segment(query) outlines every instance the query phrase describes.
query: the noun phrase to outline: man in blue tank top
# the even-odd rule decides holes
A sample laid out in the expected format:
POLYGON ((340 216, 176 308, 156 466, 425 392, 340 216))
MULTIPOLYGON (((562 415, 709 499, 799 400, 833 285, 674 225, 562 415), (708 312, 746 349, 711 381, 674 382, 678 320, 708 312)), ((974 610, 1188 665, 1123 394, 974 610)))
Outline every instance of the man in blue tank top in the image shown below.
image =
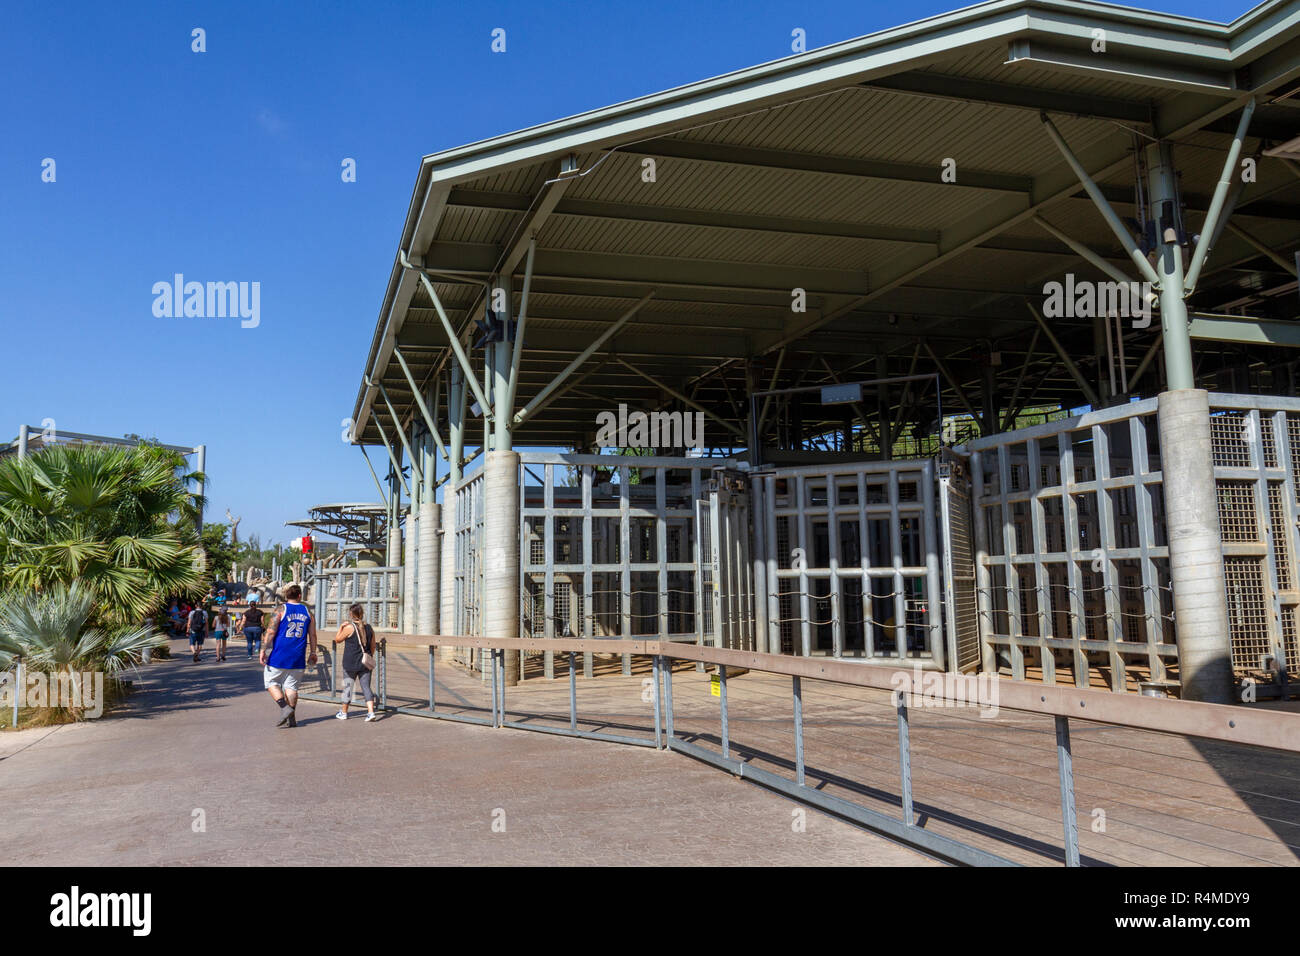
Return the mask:
POLYGON ((265 633, 266 638, 259 657, 264 667, 264 685, 278 705, 281 713, 277 726, 283 728, 296 727, 295 711, 299 685, 307 664, 315 664, 317 656, 317 634, 313 616, 308 608, 301 603, 301 588, 295 583, 285 591, 286 603, 278 609, 265 633))

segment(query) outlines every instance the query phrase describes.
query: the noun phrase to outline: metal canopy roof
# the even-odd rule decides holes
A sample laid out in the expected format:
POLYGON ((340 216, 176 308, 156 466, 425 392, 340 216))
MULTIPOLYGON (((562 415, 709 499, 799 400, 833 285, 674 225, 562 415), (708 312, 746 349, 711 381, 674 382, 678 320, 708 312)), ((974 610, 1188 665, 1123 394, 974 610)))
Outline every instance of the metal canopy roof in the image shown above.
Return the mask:
MULTIPOLYGON (((1081 278, 1106 278, 1033 220, 1037 215, 1132 275, 1132 265, 1043 128, 1046 112, 1121 216, 1134 216, 1135 143, 1174 140, 1189 233, 1198 232, 1244 104, 1258 98, 1243 156, 1258 156, 1258 182, 1246 186, 1202 276, 1190 310, 1296 320, 1295 269, 1283 269, 1300 239, 1300 167, 1262 151, 1300 135, 1300 1, 1272 0, 1226 25, 1090 2, 998 0, 424 158, 403 229, 400 248, 435 277, 435 288, 468 349, 484 309, 484 282, 511 273, 517 314, 524 256, 533 237, 536 252, 516 407, 521 407, 619 315, 653 289, 651 301, 574 375, 582 379, 517 431, 517 445, 573 445, 594 430, 595 414, 621 402, 642 410, 667 406, 672 399, 636 369, 740 425, 748 390, 943 370, 946 408, 960 409, 957 387, 974 395, 990 383, 1006 397, 1018 379, 1035 403, 1081 404, 1079 389, 1045 338, 1028 355, 1037 326, 1025 300, 1041 302, 1043 283, 1073 272, 1081 278), (791 312, 794 288, 807 290, 807 313, 791 312), (944 159, 956 161, 956 183, 940 180, 944 159), (576 155, 579 173, 563 177, 560 162, 576 155), (1092 52, 1095 30, 1105 30, 1106 52, 1092 52), (655 160, 655 182, 641 178, 645 159, 655 160)), ((426 391, 454 356, 419 276, 397 262, 393 267, 364 371, 386 389, 403 426, 420 419, 405 377, 392 356, 395 342, 426 391)), ((1201 340, 1195 343, 1198 383, 1225 386, 1215 376, 1290 360, 1278 348, 1201 340)), ((1101 375, 1091 320, 1057 319, 1052 330, 1094 383, 1101 375)), ((379 443, 371 416, 392 417, 364 378, 354 408, 357 442, 379 443)), ((1159 320, 1126 335, 1130 374, 1159 331, 1159 320)), ((1159 361, 1136 384, 1136 391, 1158 391, 1159 361)))

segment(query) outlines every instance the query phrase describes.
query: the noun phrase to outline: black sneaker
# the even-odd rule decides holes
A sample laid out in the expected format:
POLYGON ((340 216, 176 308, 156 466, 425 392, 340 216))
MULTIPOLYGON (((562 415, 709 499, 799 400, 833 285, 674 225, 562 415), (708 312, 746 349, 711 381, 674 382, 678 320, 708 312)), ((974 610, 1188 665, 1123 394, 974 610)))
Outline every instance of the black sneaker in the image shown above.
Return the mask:
POLYGON ((280 728, 288 727, 293 725, 294 714, 293 709, 286 707, 284 709, 285 713, 279 720, 276 726, 280 728))

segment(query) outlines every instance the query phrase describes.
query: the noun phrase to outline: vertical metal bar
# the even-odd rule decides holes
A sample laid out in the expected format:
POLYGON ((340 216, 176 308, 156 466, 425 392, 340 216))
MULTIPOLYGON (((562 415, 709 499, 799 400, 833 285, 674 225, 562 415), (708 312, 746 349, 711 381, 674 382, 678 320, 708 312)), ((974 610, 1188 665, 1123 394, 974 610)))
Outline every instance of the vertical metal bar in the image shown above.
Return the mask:
POLYGON ((498 680, 498 676, 496 662, 496 649, 489 649, 490 656, 489 667, 491 672, 490 676, 491 694, 491 723, 494 728, 499 726, 497 718, 498 712, 497 700, 498 680))
POLYGON ((792 679, 793 695, 793 707, 795 750, 795 780, 798 785, 804 785, 805 779, 803 725, 803 710, 801 678, 795 675, 792 679))
POLYGON ((1068 717, 1058 716, 1055 720, 1059 780, 1064 832, 1065 866, 1076 867, 1080 866, 1078 839, 1077 814, 1076 810, 1068 717))
POLYGON ((653 655, 652 660, 652 677, 653 685, 652 689, 655 745, 657 749, 662 749, 663 745, 662 740, 660 694, 660 667, 661 659, 660 655, 653 655))
MULTIPOLYGON (((544 619, 543 636, 547 639, 556 638, 555 623, 555 531, 554 466, 546 463, 543 467, 544 487, 543 491, 544 525, 543 545, 544 549, 544 619)), ((544 679, 554 679, 554 653, 548 650, 543 653, 544 679)), ((573 597, 570 584, 570 603, 573 597)))
MULTIPOLYGON (((632 560, 630 522, 630 474, 628 466, 620 466, 618 471, 619 477, 619 520, 621 579, 621 637, 626 640, 633 636, 632 614, 632 596, 631 567, 632 560)), ((622 654, 622 675, 631 676, 631 654, 622 654)))
POLYGON ((429 709, 431 713, 436 712, 435 697, 435 647, 432 645, 428 645, 428 659, 429 675, 428 679, 429 693, 429 709))
POLYGON ((801 654, 806 657, 811 656, 811 650, 809 580, 806 572, 808 561, 805 507, 806 501, 805 477, 801 474, 795 477, 795 492, 794 513, 797 524, 797 537, 799 552, 802 560, 799 565, 799 577, 800 625, 801 654))
POLYGON ((1026 503, 1029 513, 1034 555, 1035 602, 1037 611, 1037 632, 1042 682, 1050 685, 1056 683, 1054 651, 1048 641, 1054 637, 1053 620, 1051 612, 1051 579, 1042 557, 1050 551, 1047 542, 1045 506, 1043 496, 1039 494, 1041 487, 1042 469, 1038 439, 1030 438, 1026 443, 1029 497, 1026 503))
POLYGON ((922 527, 922 539, 925 548, 926 584, 925 608, 926 612, 925 626, 930 652, 939 669, 957 670, 955 657, 945 668, 945 643, 941 627, 942 621, 941 606, 943 595, 940 571, 938 536, 937 530, 938 514, 935 498, 935 477, 933 460, 924 460, 920 479, 921 485, 923 510, 918 519, 922 527))
POLYGON ((505 698, 506 694, 505 665, 507 650, 503 648, 498 651, 497 665, 499 669, 498 686, 498 726, 502 726, 506 718, 506 705, 505 698))
POLYGON ((16 660, 15 675, 15 688, 13 702, 13 713, 12 726, 16 729, 18 724, 19 716, 19 711, 22 699, 26 696, 26 691, 23 673, 23 666, 21 658, 16 660))
MULTIPOLYGON (((581 638, 592 639, 594 634, 593 573, 591 569, 593 555, 592 484, 592 465, 580 465, 582 517, 583 603, 580 631, 581 638)), ((583 651, 584 677, 589 678, 593 676, 593 658, 591 652, 583 651)))
POLYGON ((1076 478, 1073 451, 1073 435, 1067 430, 1058 433, 1058 445, 1063 518, 1065 533, 1068 582, 1075 685, 1086 688, 1090 686, 1090 672, 1087 655, 1083 642, 1086 638, 1086 605, 1079 562, 1080 554, 1080 531, 1077 504, 1073 494, 1076 478))
POLYGON ((331 682, 330 689, 331 695, 339 693, 337 677, 338 665, 337 645, 332 645, 329 650, 331 662, 331 682))
POLYGON ((767 566, 765 597, 768 603, 768 639, 767 652, 775 654, 782 653, 781 634, 780 586, 778 575, 779 561, 777 551, 776 480, 773 476, 760 479, 764 487, 764 506, 754 512, 755 523, 765 520, 767 529, 765 558, 767 566))
POLYGON ((672 693, 672 659, 668 658, 666 663, 667 665, 664 671, 664 713, 666 737, 669 744, 674 737, 672 693))
POLYGON ((991 577, 988 567, 988 552, 989 546, 986 524, 989 506, 984 503, 985 492, 983 467, 981 453, 977 451, 971 455, 970 466, 972 485, 971 502, 972 534, 975 545, 973 559, 976 582, 977 624, 980 646, 981 666, 983 670, 993 674, 997 674, 996 648, 993 642, 994 632, 991 597, 991 577))
POLYGON ((381 709, 387 709, 387 696, 386 692, 387 676, 386 643, 386 638, 380 641, 380 662, 381 674, 380 678, 381 698, 381 709))
POLYGON ((727 686, 726 665, 719 664, 718 669, 720 692, 720 723, 722 756, 727 759, 730 755, 727 692, 727 686))
POLYGON ((897 719, 900 761, 900 785, 902 805, 902 818, 905 825, 910 826, 914 824, 911 763, 910 754, 910 739, 907 707, 903 691, 897 691, 897 719))
POLYGON ((569 671, 569 691, 570 729, 577 730, 576 701, 576 653, 571 651, 568 653, 569 671))

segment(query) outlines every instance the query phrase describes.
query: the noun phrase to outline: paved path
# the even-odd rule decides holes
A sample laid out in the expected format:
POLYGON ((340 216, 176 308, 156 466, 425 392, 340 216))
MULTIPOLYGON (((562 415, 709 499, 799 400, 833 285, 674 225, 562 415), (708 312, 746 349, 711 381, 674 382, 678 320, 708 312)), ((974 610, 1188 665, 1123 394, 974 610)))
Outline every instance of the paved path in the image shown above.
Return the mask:
POLYGON ((0 825, 10 863, 72 865, 378 863, 382 864, 663 865, 930 865, 928 858, 816 811, 806 810, 806 832, 793 832, 793 802, 680 755, 621 745, 402 716, 337 722, 333 705, 302 700, 297 730, 275 730, 276 709, 261 687, 260 670, 237 655, 225 664, 191 664, 176 641, 173 660, 147 666, 140 690, 117 715, 93 723, 0 734, 0 825), (207 831, 194 832, 197 811, 201 809, 207 831), (494 813, 505 822, 505 833, 493 832, 494 813))

